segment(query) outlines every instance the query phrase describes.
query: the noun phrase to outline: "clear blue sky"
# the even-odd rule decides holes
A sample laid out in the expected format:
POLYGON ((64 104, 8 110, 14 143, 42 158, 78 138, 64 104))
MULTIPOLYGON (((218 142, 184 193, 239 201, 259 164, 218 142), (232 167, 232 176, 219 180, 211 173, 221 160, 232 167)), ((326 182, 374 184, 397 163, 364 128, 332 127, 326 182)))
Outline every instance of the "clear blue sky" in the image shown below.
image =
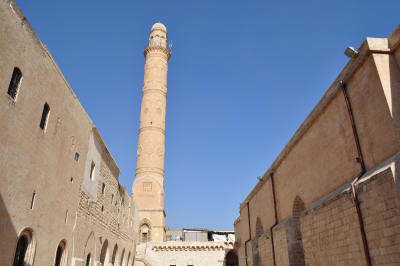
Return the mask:
POLYGON ((66 1, 16 0, 18 4, 42 42, 47 46, 79 99, 101 134, 121 170, 120 180, 130 194, 135 174, 136 156, 144 65, 143 49, 153 24, 160 21, 167 27, 169 39, 173 41, 173 52, 169 63, 166 132, 165 193, 166 226, 176 229, 198 227, 216 230, 233 230, 233 222, 238 217, 239 205, 257 183, 257 176, 262 176, 302 123, 349 60, 343 53, 347 46, 358 47, 366 37, 388 37, 399 23, 400 1, 156 1, 121 0, 117 1, 71 0, 66 1))

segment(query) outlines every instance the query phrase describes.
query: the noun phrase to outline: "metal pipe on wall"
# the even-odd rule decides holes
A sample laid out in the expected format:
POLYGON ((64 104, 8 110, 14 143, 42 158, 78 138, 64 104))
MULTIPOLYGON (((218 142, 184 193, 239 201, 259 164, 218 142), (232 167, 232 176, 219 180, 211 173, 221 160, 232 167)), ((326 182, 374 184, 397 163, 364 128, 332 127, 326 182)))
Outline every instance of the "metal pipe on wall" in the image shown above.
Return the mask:
POLYGON ((340 83, 345 100, 349 115, 355 141, 357 149, 358 155, 357 161, 361 164, 361 172, 357 176, 351 183, 353 200, 356 208, 358 218, 361 234, 363 244, 364 252, 367 264, 367 266, 371 266, 371 260, 368 247, 364 225, 360 208, 359 203, 355 189, 354 185, 359 179, 366 171, 361 151, 358 135, 357 131, 355 126, 354 119, 346 90, 346 84, 341 81, 340 83))

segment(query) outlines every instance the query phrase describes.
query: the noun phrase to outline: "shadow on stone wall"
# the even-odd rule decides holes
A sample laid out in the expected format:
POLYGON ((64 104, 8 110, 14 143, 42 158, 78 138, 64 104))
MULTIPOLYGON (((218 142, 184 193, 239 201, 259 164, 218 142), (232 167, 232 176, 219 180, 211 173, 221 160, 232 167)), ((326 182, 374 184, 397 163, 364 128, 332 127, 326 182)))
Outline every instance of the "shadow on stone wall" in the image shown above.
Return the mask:
POLYGON ((1 193, 0 196, 0 252, 0 265, 11 265, 12 263, 15 251, 15 247, 18 239, 18 235, 13 225, 11 217, 4 202, 1 193))

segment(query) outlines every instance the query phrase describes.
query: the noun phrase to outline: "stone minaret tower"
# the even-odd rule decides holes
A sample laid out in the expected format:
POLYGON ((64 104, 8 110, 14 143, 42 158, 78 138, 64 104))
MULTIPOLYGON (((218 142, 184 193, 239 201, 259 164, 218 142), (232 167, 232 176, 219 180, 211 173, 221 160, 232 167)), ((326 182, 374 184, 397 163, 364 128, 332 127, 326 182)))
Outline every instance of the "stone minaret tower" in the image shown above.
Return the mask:
POLYGON ((138 143, 136 177, 132 188, 133 200, 137 202, 139 206, 139 228, 138 243, 150 242, 161 242, 165 241, 165 224, 164 197, 164 165, 165 143, 165 129, 167 86, 168 61, 171 55, 171 51, 167 47, 167 31, 165 26, 159 22, 153 25, 150 34, 149 45, 144 49, 145 65, 139 135, 138 143))

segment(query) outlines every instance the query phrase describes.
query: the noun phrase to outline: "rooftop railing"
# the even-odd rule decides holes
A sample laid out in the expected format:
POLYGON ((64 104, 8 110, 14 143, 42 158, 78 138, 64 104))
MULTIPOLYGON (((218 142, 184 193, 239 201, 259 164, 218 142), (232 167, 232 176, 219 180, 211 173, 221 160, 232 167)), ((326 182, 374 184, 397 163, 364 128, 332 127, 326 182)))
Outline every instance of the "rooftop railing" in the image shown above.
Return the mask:
POLYGON ((162 49, 164 49, 170 52, 171 54, 172 52, 172 44, 166 44, 162 42, 158 41, 153 41, 146 44, 145 45, 144 49, 146 49, 152 47, 158 47, 162 49))

